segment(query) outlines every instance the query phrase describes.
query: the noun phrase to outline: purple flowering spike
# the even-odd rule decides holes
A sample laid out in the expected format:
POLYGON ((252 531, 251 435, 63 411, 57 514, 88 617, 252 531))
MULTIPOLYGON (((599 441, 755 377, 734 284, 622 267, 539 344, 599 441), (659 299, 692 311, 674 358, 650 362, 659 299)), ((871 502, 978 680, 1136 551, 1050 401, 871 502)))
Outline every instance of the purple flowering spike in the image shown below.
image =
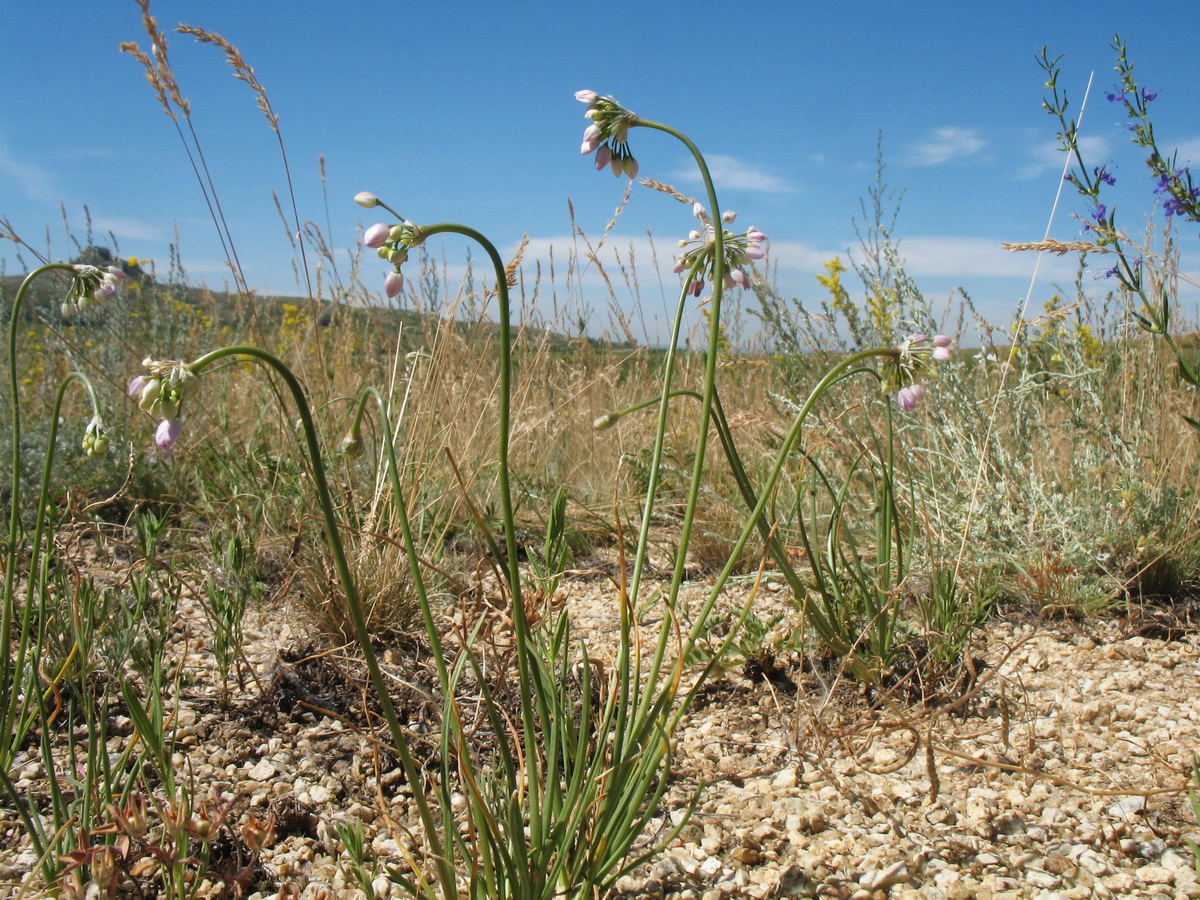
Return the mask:
POLYGON ((390 226, 384 223, 378 223, 371 226, 364 232, 363 239, 363 244, 372 249, 378 249, 387 241, 391 230, 390 226))
POLYGON ((168 418, 161 421, 155 433, 155 441, 160 450, 169 451, 174 447, 180 435, 182 428, 182 421, 174 418, 168 418))
POLYGON ((402 273, 394 269, 386 274, 384 286, 386 295, 390 299, 394 298, 400 294, 403 288, 404 281, 402 273))

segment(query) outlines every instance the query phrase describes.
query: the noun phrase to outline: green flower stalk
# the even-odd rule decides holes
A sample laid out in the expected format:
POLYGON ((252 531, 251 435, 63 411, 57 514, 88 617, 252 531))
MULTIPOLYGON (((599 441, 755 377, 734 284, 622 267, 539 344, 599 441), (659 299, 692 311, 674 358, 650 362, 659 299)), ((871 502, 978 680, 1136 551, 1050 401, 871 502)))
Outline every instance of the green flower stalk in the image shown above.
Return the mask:
MULTIPOLYGON (((22 282, 13 301, 9 324, 9 381, 11 425, 11 489, 2 608, 0 612, 0 686, 5 697, 0 703, 0 770, 8 767, 14 750, 12 730, 18 702, 18 690, 13 681, 19 674, 23 659, 24 641, 19 647, 16 662, 9 655, 16 612, 14 591, 21 536, 22 430, 18 367, 18 323, 21 309, 33 282, 47 273, 58 272, 69 276, 67 299, 62 306, 63 315, 73 314, 115 295, 123 274, 117 269, 104 270, 88 265, 53 263, 35 269, 22 282)), ((90 380, 78 375, 88 388, 93 407, 93 417, 85 431, 84 450, 92 457, 103 455, 108 445, 108 435, 99 412, 90 380)), ((42 488, 43 498, 48 490, 48 466, 53 457, 53 444, 48 448, 42 488)), ((39 504, 36 532, 40 537, 45 506, 44 502, 39 504)), ((57 409, 52 424, 52 435, 57 432, 57 409)), ((69 375, 59 393, 72 379, 69 375)))

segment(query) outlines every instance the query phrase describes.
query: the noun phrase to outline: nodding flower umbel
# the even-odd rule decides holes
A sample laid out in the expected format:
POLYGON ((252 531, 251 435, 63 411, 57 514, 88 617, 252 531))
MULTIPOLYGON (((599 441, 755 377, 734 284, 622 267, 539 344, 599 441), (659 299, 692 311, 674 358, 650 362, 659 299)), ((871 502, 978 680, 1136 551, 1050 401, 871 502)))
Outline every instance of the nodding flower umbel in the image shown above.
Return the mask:
MULTIPOLYGON (((701 230, 691 232, 688 239, 679 241, 679 245, 684 252, 678 257, 674 269, 676 273, 690 272, 695 269, 692 282, 688 285, 688 292, 698 297, 703 289, 706 278, 712 280, 715 273, 716 226, 703 204, 695 201, 692 214, 703 224, 701 230)), ((750 278, 743 266, 764 258, 766 254, 762 246, 768 237, 752 225, 746 232, 734 233, 726 229, 722 229, 724 263, 723 270, 723 283, 726 289, 745 288, 750 285, 750 278)), ((727 209, 720 217, 723 224, 732 224, 738 213, 727 209)))
MULTIPOLYGON (((408 258, 409 247, 421 242, 421 232, 413 223, 406 221, 399 224, 376 223, 364 231, 362 239, 364 246, 375 250, 378 256, 393 264, 393 269, 385 275, 384 288, 387 297, 392 300, 403 291, 404 279, 400 267, 408 258)), ((373 201, 373 205, 382 205, 374 195, 364 192, 356 196, 355 200, 361 205, 367 205, 359 198, 368 197, 373 201)))
POLYGON ((147 357, 142 363, 150 374, 136 376, 129 383, 128 394, 137 401, 140 408, 162 419, 156 431, 155 442, 161 450, 168 451, 174 447, 182 430, 182 422, 179 417, 183 401, 196 393, 199 387, 199 379, 185 363, 175 360, 155 360, 147 357))
POLYGON ((61 311, 64 316, 79 312, 91 305, 101 303, 116 296, 120 284, 126 276, 123 270, 115 266, 110 266, 104 269, 84 264, 78 264, 73 267, 74 271, 70 292, 67 300, 62 304, 61 311))
POLYGON ((575 92, 575 99, 589 105, 584 117, 593 121, 584 131, 581 154, 595 153, 595 166, 598 171, 608 167, 618 177, 623 174, 632 179, 638 175, 639 165, 629 150, 627 142, 629 128, 637 123, 637 115, 622 107, 613 97, 601 97, 595 91, 583 90, 575 92))
POLYGON ((910 411, 916 408, 926 396, 925 388, 916 380, 918 376, 932 369, 934 363, 950 361, 953 341, 948 335, 938 334, 931 338, 920 332, 912 334, 896 348, 896 355, 884 366, 884 381, 885 391, 895 391, 895 402, 901 410, 910 411))

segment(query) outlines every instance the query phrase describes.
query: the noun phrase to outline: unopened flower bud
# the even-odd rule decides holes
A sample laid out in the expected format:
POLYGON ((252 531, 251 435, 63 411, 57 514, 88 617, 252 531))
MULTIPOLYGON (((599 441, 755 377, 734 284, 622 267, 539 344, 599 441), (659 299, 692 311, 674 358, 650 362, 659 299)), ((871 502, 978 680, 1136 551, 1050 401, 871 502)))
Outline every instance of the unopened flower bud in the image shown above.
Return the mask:
POLYGON ((590 104, 594 103, 598 99, 598 95, 595 91, 589 90, 580 90, 575 92, 575 99, 580 102, 590 104))
POLYGON ((935 346, 932 351, 931 356, 934 361, 943 362, 951 360, 951 352, 947 347, 935 346))
POLYGON ((765 251, 755 243, 751 245, 747 246, 744 252, 746 257, 753 260, 762 260, 765 256, 765 251))
POLYGON ((175 418, 165 418, 160 422, 155 434, 155 441, 160 450, 170 451, 176 443, 182 430, 182 421, 175 418))
POLYGON ((402 273, 397 270, 392 270, 386 274, 384 288, 388 298, 394 298, 400 294, 403 288, 404 281, 402 273))
POLYGON ((934 335, 933 341, 934 347, 945 348, 949 348, 953 346, 953 338, 943 334, 934 335))
POLYGON ((597 148, 595 158, 595 167, 599 172, 609 165, 611 160, 611 150, 608 144, 603 144, 597 148))
POLYGON ((107 271, 108 275, 119 282, 125 279, 126 273, 120 268, 116 266, 108 266, 107 271))
POLYGON ((388 233, 388 241, 393 243, 401 241, 405 235, 404 225, 398 224, 391 227, 388 233))
POLYGON ((369 227, 363 234, 363 244, 367 247, 374 249, 382 247, 389 237, 391 227, 385 223, 378 223, 369 227))
POLYGON ((913 410, 924 397, 925 393, 924 388, 919 384, 915 383, 902 388, 897 392, 896 399, 896 403, 901 410, 908 411, 913 410))
POLYGON ((637 177, 639 170, 639 164, 635 158, 631 156, 624 158, 623 169, 625 175, 632 179, 637 177))
POLYGON ((385 258, 390 262, 398 266, 407 261, 409 253, 407 248, 394 249, 389 250, 385 258))
POLYGON ((153 405, 159 398, 162 392, 162 383, 160 379, 154 378, 144 379, 138 402, 139 408, 145 411, 149 411, 153 405))
POLYGON ((693 206, 693 215, 697 218, 703 220, 708 218, 708 213, 704 205, 696 201, 693 206))
POLYGON ((616 425, 620 417, 618 414, 609 412, 596 418, 593 423, 593 428, 597 431, 601 431, 606 430, 616 425))
POLYGON ((733 223, 737 216, 736 211, 731 210, 725 210, 722 214, 721 218, 724 223, 729 224, 733 223))
POLYGON ((364 452, 365 446, 360 434, 356 432, 351 432, 346 435, 339 446, 338 453, 342 456, 351 459, 358 458, 364 452))
POLYGON ((365 208, 373 208, 379 205, 378 198, 373 193, 364 191, 356 194, 353 201, 358 205, 365 208))

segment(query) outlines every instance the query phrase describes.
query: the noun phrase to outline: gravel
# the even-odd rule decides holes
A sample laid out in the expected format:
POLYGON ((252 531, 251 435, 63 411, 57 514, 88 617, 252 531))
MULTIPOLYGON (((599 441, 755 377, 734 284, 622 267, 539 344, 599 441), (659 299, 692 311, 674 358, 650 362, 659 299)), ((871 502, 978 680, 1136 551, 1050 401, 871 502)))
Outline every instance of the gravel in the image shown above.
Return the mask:
MULTIPOLYGON (((729 897, 947 898, 1200 898, 1188 837, 1200 837, 1185 794, 1200 727, 1200 646, 1194 634, 1144 637, 1126 623, 1108 619, 1083 629, 1058 623, 997 622, 982 632, 975 651, 983 664, 975 694, 957 709, 939 713, 870 696, 859 687, 781 654, 772 677, 730 669, 705 689, 677 735, 674 781, 656 822, 662 834, 681 818, 698 782, 706 785, 695 814, 663 856, 620 881, 618 896, 716 900, 729 897)), ((315 644, 310 626, 279 609, 254 610, 246 619, 247 656, 270 690, 249 683, 225 710, 218 702, 202 611, 186 602, 179 646, 195 679, 181 691, 176 765, 189 768, 198 786, 236 798, 234 817, 271 810, 279 817, 280 838, 264 853, 264 872, 250 896, 275 897, 281 884, 306 900, 362 896, 340 868, 346 857, 334 824, 359 819, 375 855, 400 866, 404 858, 385 822, 411 821, 411 796, 398 769, 378 773, 367 744, 338 718, 313 713, 280 684, 280 656, 315 644)), ((568 586, 576 631, 589 634, 589 652, 602 657, 613 633, 616 604, 600 582, 568 586)), ((33 860, 22 829, 9 809, 0 806, 0 882, 28 881, 33 860)), ((28 756, 12 772, 19 789, 39 789, 39 764, 28 756)), ((327 682, 310 684, 311 695, 334 704, 327 682)), ((352 659, 336 655, 325 659, 347 673, 356 671, 352 659)), ((401 895, 380 878, 377 897, 401 895)), ((765 593, 765 602, 783 606, 783 594, 765 593)), ((118 734, 109 745, 112 753, 128 742, 118 734)))

